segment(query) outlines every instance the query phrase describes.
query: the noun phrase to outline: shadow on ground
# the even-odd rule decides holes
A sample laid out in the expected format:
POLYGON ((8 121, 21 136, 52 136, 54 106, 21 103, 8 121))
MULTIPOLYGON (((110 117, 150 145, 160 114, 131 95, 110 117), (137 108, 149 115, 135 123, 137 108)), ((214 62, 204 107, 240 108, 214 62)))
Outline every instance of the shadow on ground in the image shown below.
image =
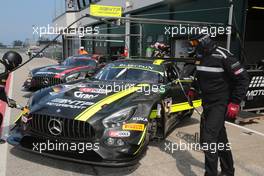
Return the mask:
MULTIPOLYGON (((177 131, 177 128, 174 131, 176 130, 176 134, 175 132, 171 134, 169 138, 168 136, 165 140, 157 142, 158 141, 152 141, 151 146, 157 147, 163 152, 167 154, 172 156, 175 160, 177 169, 182 175, 187 176, 195 176, 197 175, 192 168, 193 167, 198 167, 202 169, 204 168, 204 163, 200 161, 193 157, 190 151, 177 149, 172 151, 172 146, 178 144, 168 139, 171 137, 171 138, 175 138, 175 137, 187 144, 193 143, 197 142, 197 138, 195 134, 180 132, 182 131, 177 131)), ((192 119, 187 119, 183 122, 178 125, 177 127, 180 127, 193 125, 199 123, 199 120, 195 118, 190 118, 192 119)))
POLYGON ((180 123, 177 125, 175 130, 177 131, 177 128, 191 126, 192 125, 199 124, 200 123, 199 119, 201 118, 199 117, 197 118, 187 118, 182 120, 181 123, 180 123))
POLYGON ((200 161, 193 157, 191 153, 187 150, 178 150, 174 151, 166 149, 165 145, 167 146, 171 146, 175 143, 168 140, 166 140, 161 143, 153 143, 152 146, 158 147, 161 151, 172 156, 175 160, 177 169, 183 176, 199 176, 193 171, 192 167, 198 167, 202 169, 204 168, 204 163, 200 161))
POLYGON ((49 167, 67 171, 72 172, 76 174, 95 175, 116 176, 127 175, 133 173, 139 166, 139 164, 133 166, 123 167, 106 167, 91 165, 73 162, 56 159, 39 155, 25 151, 16 148, 12 148, 10 151, 11 154, 21 159, 49 167))

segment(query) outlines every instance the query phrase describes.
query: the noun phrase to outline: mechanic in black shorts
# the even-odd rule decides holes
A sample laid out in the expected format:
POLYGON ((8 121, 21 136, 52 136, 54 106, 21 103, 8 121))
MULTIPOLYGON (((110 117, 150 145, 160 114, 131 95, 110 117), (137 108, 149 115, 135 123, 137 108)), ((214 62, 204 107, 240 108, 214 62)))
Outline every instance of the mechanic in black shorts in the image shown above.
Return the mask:
MULTIPOLYGON (((7 80, 9 75, 8 73, 18 66, 22 63, 22 58, 17 52, 11 51, 7 51, 9 52, 5 53, 2 59, 1 61, 0 59, 0 100, 7 103, 9 107, 14 108, 16 107, 16 102, 12 99, 8 98, 5 91, 6 81, 7 80)), ((3 114, 0 114, 0 127, 2 126, 3 118, 3 114)), ((0 143, 4 143, 5 141, 1 139, 0 138, 0 143)))

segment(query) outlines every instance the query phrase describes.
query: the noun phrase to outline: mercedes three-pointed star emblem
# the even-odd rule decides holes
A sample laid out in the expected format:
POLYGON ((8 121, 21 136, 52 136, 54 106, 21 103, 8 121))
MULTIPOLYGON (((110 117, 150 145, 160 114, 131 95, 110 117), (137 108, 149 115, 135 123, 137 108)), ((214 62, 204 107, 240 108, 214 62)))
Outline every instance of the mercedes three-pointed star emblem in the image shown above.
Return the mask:
POLYGON ((56 119, 50 119, 48 123, 48 128, 50 133, 53 135, 57 136, 61 134, 62 132, 62 125, 61 121, 60 121, 56 119))

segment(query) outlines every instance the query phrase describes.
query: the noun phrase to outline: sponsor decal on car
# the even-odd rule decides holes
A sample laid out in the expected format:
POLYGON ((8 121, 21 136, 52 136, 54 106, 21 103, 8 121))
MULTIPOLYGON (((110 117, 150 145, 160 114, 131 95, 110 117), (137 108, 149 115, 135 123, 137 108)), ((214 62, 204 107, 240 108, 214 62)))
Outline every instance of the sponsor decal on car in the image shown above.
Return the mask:
POLYGON ((78 89, 82 92, 87 93, 91 93, 106 94, 107 92, 107 90, 100 88, 101 89, 95 88, 90 88, 85 87, 78 89))
POLYGON ((86 107, 92 105, 95 103, 85 101, 73 100, 65 99, 58 98, 51 100, 52 101, 45 103, 50 106, 62 107, 76 109, 83 109, 88 108, 86 107))
POLYGON ((118 67, 122 67, 135 68, 139 68, 148 70, 152 70, 155 69, 151 66, 144 65, 130 64, 122 64, 118 65, 118 67))
POLYGON ((133 122, 134 121, 137 121, 148 122, 148 119, 143 117, 132 117, 133 122))
POLYGON ((31 119, 32 121, 32 118, 28 118, 24 116, 21 116, 22 123, 23 121, 25 124, 29 122, 31 119))
POLYGON ((37 72, 36 75, 44 75, 42 74, 49 75, 53 75, 57 73, 51 72, 37 72))
POLYGON ((80 91, 76 91, 75 93, 74 91, 74 96, 77 98, 85 99, 89 99, 90 100, 95 98, 99 96, 99 94, 86 94, 80 91))
POLYGON ((164 109, 166 113, 170 114, 171 113, 172 101, 172 97, 168 98, 167 98, 163 100, 164 105, 164 109))
POLYGON ((130 137, 130 131, 109 131, 108 133, 109 137, 130 137))
POLYGON ((59 70, 65 70, 67 68, 58 67, 54 67, 54 69, 59 70))
POLYGON ((142 124, 134 123, 130 123, 128 124, 124 124, 122 127, 123 130, 138 131, 143 131, 144 130, 144 126, 146 125, 142 124))

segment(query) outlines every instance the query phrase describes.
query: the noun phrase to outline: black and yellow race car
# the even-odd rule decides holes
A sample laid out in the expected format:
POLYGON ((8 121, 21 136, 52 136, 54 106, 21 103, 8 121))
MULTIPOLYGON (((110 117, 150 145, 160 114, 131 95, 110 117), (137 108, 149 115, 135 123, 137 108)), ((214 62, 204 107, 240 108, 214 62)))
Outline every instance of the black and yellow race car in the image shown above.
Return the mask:
POLYGON ((17 147, 49 156, 63 159, 93 164, 118 166, 134 164, 139 160, 147 147, 150 140, 156 138, 165 138, 182 120, 191 116, 193 112, 193 107, 197 107, 201 105, 201 101, 196 98, 193 102, 193 106, 190 106, 183 90, 188 91, 190 84, 190 80, 181 76, 182 70, 178 68, 176 62, 172 61, 139 59, 135 60, 126 59, 112 62, 107 65, 92 78, 84 81, 60 85, 40 90, 33 95, 28 102, 29 112, 19 116, 8 140, 9 143, 17 147))

